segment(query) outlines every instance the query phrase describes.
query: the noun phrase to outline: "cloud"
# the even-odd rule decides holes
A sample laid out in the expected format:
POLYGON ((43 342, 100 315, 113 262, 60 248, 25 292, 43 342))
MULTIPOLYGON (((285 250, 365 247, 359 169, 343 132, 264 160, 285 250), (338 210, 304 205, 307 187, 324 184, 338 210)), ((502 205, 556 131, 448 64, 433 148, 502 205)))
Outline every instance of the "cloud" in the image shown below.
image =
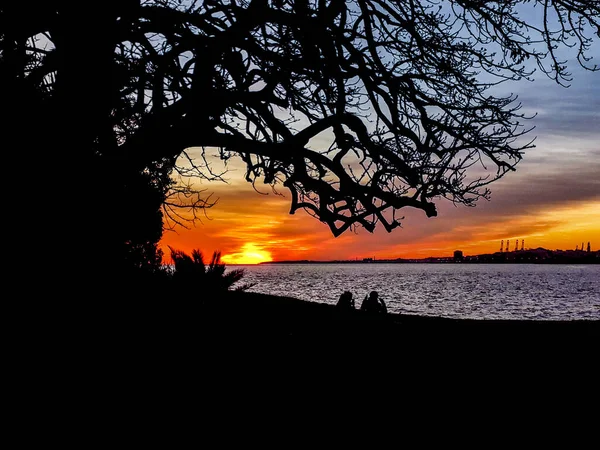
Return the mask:
MULTIPOLYGON (((531 83, 525 82, 512 85, 527 113, 539 113, 525 125, 536 125, 530 137, 537 136, 535 148, 526 152, 517 169, 491 185, 491 201, 480 200, 475 208, 456 206, 444 200, 437 202, 439 217, 427 218, 421 210, 401 209, 403 227, 388 233, 380 227, 372 234, 363 229, 334 238, 327 226, 302 211, 289 215, 290 194, 282 188, 283 197, 270 193, 270 187, 257 183, 257 188, 269 195, 260 195, 244 180, 245 166, 237 159, 230 160, 226 177, 230 183, 202 183, 202 187, 220 199, 215 207, 207 211, 209 217, 192 230, 179 230, 179 234, 166 232, 163 244, 189 250, 199 247, 207 253, 218 249, 225 253, 239 253, 248 242, 269 251, 274 259, 331 259, 372 257, 405 257, 449 255, 453 249, 461 248, 469 254, 499 250, 500 239, 526 239, 526 245, 542 245, 548 248, 574 248, 574 241, 600 239, 600 132, 600 74, 573 69, 574 80, 571 87, 563 88, 540 75, 531 83)), ((226 167, 220 162, 214 162, 215 170, 226 167)))
POLYGON ((524 81, 517 83, 514 87, 519 100, 523 106, 522 112, 528 114, 537 114, 535 118, 527 121, 527 125, 536 127, 531 134, 539 136, 560 136, 564 138, 590 138, 599 134, 600 112, 598 101, 600 97, 600 83, 598 83, 598 73, 573 66, 573 80, 569 87, 564 87, 540 74, 535 81, 530 82, 524 81))

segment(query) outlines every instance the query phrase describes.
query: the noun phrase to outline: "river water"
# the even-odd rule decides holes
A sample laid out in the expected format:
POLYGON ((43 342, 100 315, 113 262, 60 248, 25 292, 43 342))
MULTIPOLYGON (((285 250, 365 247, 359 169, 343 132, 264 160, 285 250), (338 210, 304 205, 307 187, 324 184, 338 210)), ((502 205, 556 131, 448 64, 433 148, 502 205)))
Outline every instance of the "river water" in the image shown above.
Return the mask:
POLYGON ((230 266, 244 269, 245 275, 240 283, 256 283, 249 291, 276 295, 289 296, 310 301, 334 304, 345 289, 353 293, 358 308, 366 294, 375 289, 386 303, 390 312, 457 318, 555 320, 589 319, 600 320, 600 265, 526 264, 413 264, 357 263, 335 264, 290 264, 273 264, 230 266))

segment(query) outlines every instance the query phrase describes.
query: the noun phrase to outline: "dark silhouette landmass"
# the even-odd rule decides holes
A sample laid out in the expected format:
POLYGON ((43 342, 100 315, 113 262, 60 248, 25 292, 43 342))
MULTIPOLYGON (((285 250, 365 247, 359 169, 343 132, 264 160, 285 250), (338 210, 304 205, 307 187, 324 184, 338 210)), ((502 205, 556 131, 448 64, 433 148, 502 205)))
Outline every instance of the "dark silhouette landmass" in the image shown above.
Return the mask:
POLYGON ((585 339, 600 336, 598 326, 600 321, 588 320, 462 319, 387 312, 384 316, 365 313, 359 309, 341 310, 332 304, 309 301, 286 296, 278 296, 259 293, 228 291, 220 298, 204 302, 199 308, 203 313, 200 321, 203 329, 213 331, 219 329, 222 334, 249 334, 308 339, 315 337, 332 338, 336 336, 348 334, 371 334, 388 337, 393 341, 395 337, 406 337, 414 333, 427 340, 427 336, 437 338, 444 336, 451 339, 477 335, 483 335, 497 342, 526 339, 536 333, 538 339, 551 338, 554 333, 562 334, 563 338, 585 339))
POLYGON ((19 342, 17 368, 29 361, 35 361, 35 369, 28 369, 23 375, 36 382, 44 370, 68 369, 72 379, 85 380, 88 373, 95 380, 85 388, 100 389, 110 383, 129 395, 134 388, 153 402, 156 389, 161 388, 187 399, 191 389, 219 397, 232 392, 255 392, 260 397, 277 383, 287 393, 305 385, 318 386, 330 394, 340 380, 331 378, 333 373, 346 377, 346 385, 360 392, 366 389, 359 372, 377 381, 382 392, 408 392, 411 388, 394 382, 395 376, 427 376, 431 386, 453 391, 457 385, 446 385, 452 377, 461 376, 463 389, 478 381, 489 390, 497 389, 489 380, 529 385, 551 379, 563 382, 562 374, 595 374, 597 346, 600 341, 600 320, 553 321, 456 319, 392 313, 376 316, 356 309, 344 312, 334 305, 244 291, 228 291, 207 295, 201 286, 196 289, 145 283, 122 288, 116 296, 112 286, 96 286, 93 293, 71 301, 54 299, 41 302, 34 308, 24 304, 21 323, 10 340, 19 342))
POLYGON ((459 364, 470 367, 482 362, 522 367, 540 364, 590 364, 600 338, 600 320, 575 320, 555 321, 458 319, 391 313, 373 316, 358 309, 343 311, 333 305, 258 293, 229 291, 221 295, 201 302, 173 302, 167 307, 162 303, 147 303, 130 312, 132 317, 120 316, 125 333, 143 337, 145 345, 149 336, 154 344, 152 348, 170 352, 172 358, 204 357, 253 359, 258 358, 274 358, 270 363, 287 360, 296 363, 313 362, 314 358, 337 359, 347 362, 355 359, 376 358, 378 363, 393 366, 413 361, 459 364))

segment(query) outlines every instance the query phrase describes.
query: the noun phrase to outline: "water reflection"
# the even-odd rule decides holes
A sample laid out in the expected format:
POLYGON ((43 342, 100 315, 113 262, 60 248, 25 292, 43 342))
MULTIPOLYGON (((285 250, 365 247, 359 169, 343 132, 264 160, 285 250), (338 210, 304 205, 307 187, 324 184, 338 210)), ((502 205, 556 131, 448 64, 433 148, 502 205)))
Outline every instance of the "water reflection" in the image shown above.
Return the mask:
POLYGON ((278 264, 273 265, 242 266, 246 273, 243 281, 257 284, 249 291, 288 296, 324 303, 335 304, 343 291, 351 290, 356 298, 362 298, 372 290, 378 290, 391 312, 462 318, 567 320, 574 319, 600 319, 600 265, 559 265, 523 264, 517 265, 479 264, 278 264))

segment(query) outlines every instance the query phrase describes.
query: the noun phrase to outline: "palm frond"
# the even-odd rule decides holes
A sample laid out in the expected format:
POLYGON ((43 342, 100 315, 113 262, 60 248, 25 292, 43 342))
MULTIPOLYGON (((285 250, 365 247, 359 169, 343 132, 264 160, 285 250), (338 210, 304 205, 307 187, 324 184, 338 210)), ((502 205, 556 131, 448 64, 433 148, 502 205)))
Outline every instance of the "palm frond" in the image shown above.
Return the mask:
POLYGON ((175 249, 169 246, 174 267, 172 277, 177 283, 188 284, 198 288, 205 293, 216 293, 231 290, 242 291, 251 288, 255 284, 246 284, 233 288, 233 285, 240 281, 244 277, 245 273, 243 269, 235 269, 227 272, 225 264, 221 262, 221 251, 214 251, 208 265, 205 262, 203 253, 199 249, 195 249, 191 252, 191 256, 183 251, 175 249))

